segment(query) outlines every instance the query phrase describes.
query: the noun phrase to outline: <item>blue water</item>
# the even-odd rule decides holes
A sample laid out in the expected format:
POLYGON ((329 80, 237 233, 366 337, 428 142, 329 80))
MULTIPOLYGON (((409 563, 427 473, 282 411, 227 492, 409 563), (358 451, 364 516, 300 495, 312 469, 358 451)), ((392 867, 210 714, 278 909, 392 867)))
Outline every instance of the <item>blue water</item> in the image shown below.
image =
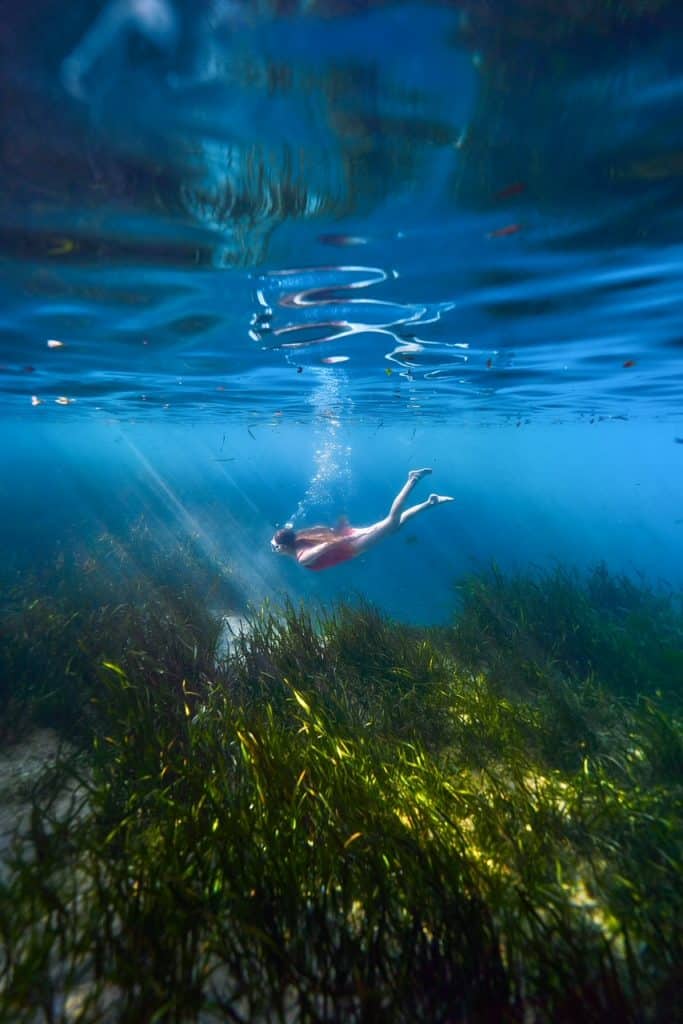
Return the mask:
POLYGON ((457 579, 477 566, 607 565, 676 586, 683 585, 683 21, 675 3, 629 4, 599 10, 541 3, 442 4, 148 2, 62 5, 42 0, 26 11, 11 7, 0 30, 0 250, 0 379, 3 438, 0 481, 3 563, 14 571, 53 561, 69 545, 145 516, 172 546, 180 533, 198 537, 209 557, 231 564, 247 602, 292 595, 324 600, 361 594, 410 621, 442 621, 452 613, 457 579), (314 575, 271 554, 268 542, 277 525, 334 522, 341 513, 360 525, 382 517, 410 467, 435 469, 425 489, 454 495, 457 503, 433 510, 356 562, 314 575))

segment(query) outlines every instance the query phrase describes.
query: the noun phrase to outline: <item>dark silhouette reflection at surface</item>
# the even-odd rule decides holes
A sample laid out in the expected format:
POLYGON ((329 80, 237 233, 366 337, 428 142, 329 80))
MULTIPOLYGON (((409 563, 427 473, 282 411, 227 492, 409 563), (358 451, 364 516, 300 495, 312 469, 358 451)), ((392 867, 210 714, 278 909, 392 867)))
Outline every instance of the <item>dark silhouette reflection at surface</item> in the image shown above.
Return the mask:
MULTIPOLYGON (((440 55, 443 81, 424 75, 412 31, 417 11, 390 13, 384 54, 376 52, 377 18, 372 11, 351 18, 340 32, 338 21, 313 15, 278 18, 277 9, 237 3, 185 6, 165 0, 111 0, 93 18, 70 16, 70 31, 62 30, 63 53, 36 54, 23 25, 27 51, 6 68, 2 90, 5 109, 14 111, 15 137, 5 148, 2 168, 5 185, 4 245, 20 257, 44 255, 55 232, 68 233, 80 258, 129 258, 135 253, 151 264, 159 260, 155 227, 174 235, 177 262, 247 265, 263 259, 269 234, 287 218, 316 218, 364 212, 393 188, 409 183, 424 172, 431 146, 452 152, 471 105, 473 84, 466 58, 447 47, 440 55), (470 81, 455 106, 441 94, 444 80, 461 95, 463 71, 470 81), (18 201, 26 205, 33 230, 27 235, 14 216, 18 201), (115 204, 116 231, 106 221, 107 204, 115 204), (318 37, 320 48, 311 50, 312 37, 318 37), (121 213, 131 218, 121 230, 121 213)), ((419 35, 429 43, 446 34, 454 18, 439 13, 438 24, 419 35)), ((45 4, 44 24, 57 24, 56 11, 45 4)))

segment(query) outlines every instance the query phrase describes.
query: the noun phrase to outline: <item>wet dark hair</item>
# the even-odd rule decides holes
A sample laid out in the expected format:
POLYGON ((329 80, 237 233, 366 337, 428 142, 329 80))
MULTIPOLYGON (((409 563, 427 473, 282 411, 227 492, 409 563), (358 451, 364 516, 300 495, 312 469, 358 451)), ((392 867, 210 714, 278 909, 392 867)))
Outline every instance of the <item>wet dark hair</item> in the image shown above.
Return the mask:
POLYGON ((285 528, 277 531, 274 536, 274 540, 277 545, 281 547, 293 547, 296 540, 296 531, 292 528, 285 528))

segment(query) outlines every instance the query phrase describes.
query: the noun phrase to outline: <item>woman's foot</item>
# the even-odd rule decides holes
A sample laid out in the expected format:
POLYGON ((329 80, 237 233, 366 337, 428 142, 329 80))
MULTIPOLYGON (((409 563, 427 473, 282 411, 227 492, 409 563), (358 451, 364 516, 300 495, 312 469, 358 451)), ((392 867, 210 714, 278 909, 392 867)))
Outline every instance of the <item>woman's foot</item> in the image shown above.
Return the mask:
POLYGON ((434 505, 444 503, 451 502, 455 500, 452 496, 445 496, 432 493, 428 498, 429 504, 434 505))
POLYGON ((418 481, 427 475, 432 473, 432 468, 423 468, 419 469, 411 470, 408 475, 408 480, 418 481))

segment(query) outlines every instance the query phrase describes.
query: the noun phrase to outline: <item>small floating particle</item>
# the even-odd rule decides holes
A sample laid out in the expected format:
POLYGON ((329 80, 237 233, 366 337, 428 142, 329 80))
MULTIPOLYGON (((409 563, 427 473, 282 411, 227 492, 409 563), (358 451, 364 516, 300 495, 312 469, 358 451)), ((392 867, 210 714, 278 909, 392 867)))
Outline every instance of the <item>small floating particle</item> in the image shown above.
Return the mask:
POLYGON ((56 238, 53 245, 48 248, 47 251, 49 255, 65 255, 75 250, 76 246, 75 242, 71 239, 67 238, 56 238))
POLYGON ((350 235, 341 233, 343 234, 323 234, 319 236, 319 241, 325 244, 337 246, 355 246, 367 244, 367 239, 361 236, 350 235))
POLYGON ((43 400, 38 397, 39 396, 33 395, 31 397, 31 405, 34 406, 38 406, 42 404, 43 404, 43 400))
POLYGON ((490 358, 489 357, 486 361, 486 367, 490 369, 491 367, 492 369, 493 362, 494 361, 490 358))
POLYGON ((517 233, 521 230, 522 225, 518 223, 512 223, 487 233, 486 237, 490 239, 509 236, 517 233))
POLYGON ((635 366, 636 364, 635 360, 631 359, 627 360, 623 363, 623 368, 631 368, 635 366))
POLYGON ((57 349, 65 346, 62 341, 55 339, 48 339, 47 342, 47 347, 50 349, 57 349))
POLYGON ((658 181, 673 177, 680 177, 683 172, 683 154, 679 151, 671 154, 660 155, 630 164, 620 176, 633 177, 651 181, 658 181))
POLYGON ((65 406, 73 403, 75 400, 66 396, 60 396, 55 399, 56 404, 65 406))
POLYGON ((321 361, 326 364, 331 365, 343 363, 349 361, 350 357, 343 355, 339 355, 335 356, 329 356, 323 357, 321 361))
POLYGON ((296 370, 297 374, 299 374, 303 372, 303 366, 298 366, 296 370))
POLYGON ((388 366, 385 370, 385 374, 389 377, 389 376, 393 375, 393 370, 389 367, 388 366))
POLYGON ((495 194, 495 198, 499 200, 507 199, 520 194, 526 190, 526 183, 521 181, 516 181, 505 187, 495 194))
POLYGON ((683 445, 683 437, 680 437, 676 436, 675 438, 674 436, 674 443, 683 445))
POLYGON ((31 365, 27 365, 21 368, 24 373, 31 373, 35 372, 35 367, 31 365))

